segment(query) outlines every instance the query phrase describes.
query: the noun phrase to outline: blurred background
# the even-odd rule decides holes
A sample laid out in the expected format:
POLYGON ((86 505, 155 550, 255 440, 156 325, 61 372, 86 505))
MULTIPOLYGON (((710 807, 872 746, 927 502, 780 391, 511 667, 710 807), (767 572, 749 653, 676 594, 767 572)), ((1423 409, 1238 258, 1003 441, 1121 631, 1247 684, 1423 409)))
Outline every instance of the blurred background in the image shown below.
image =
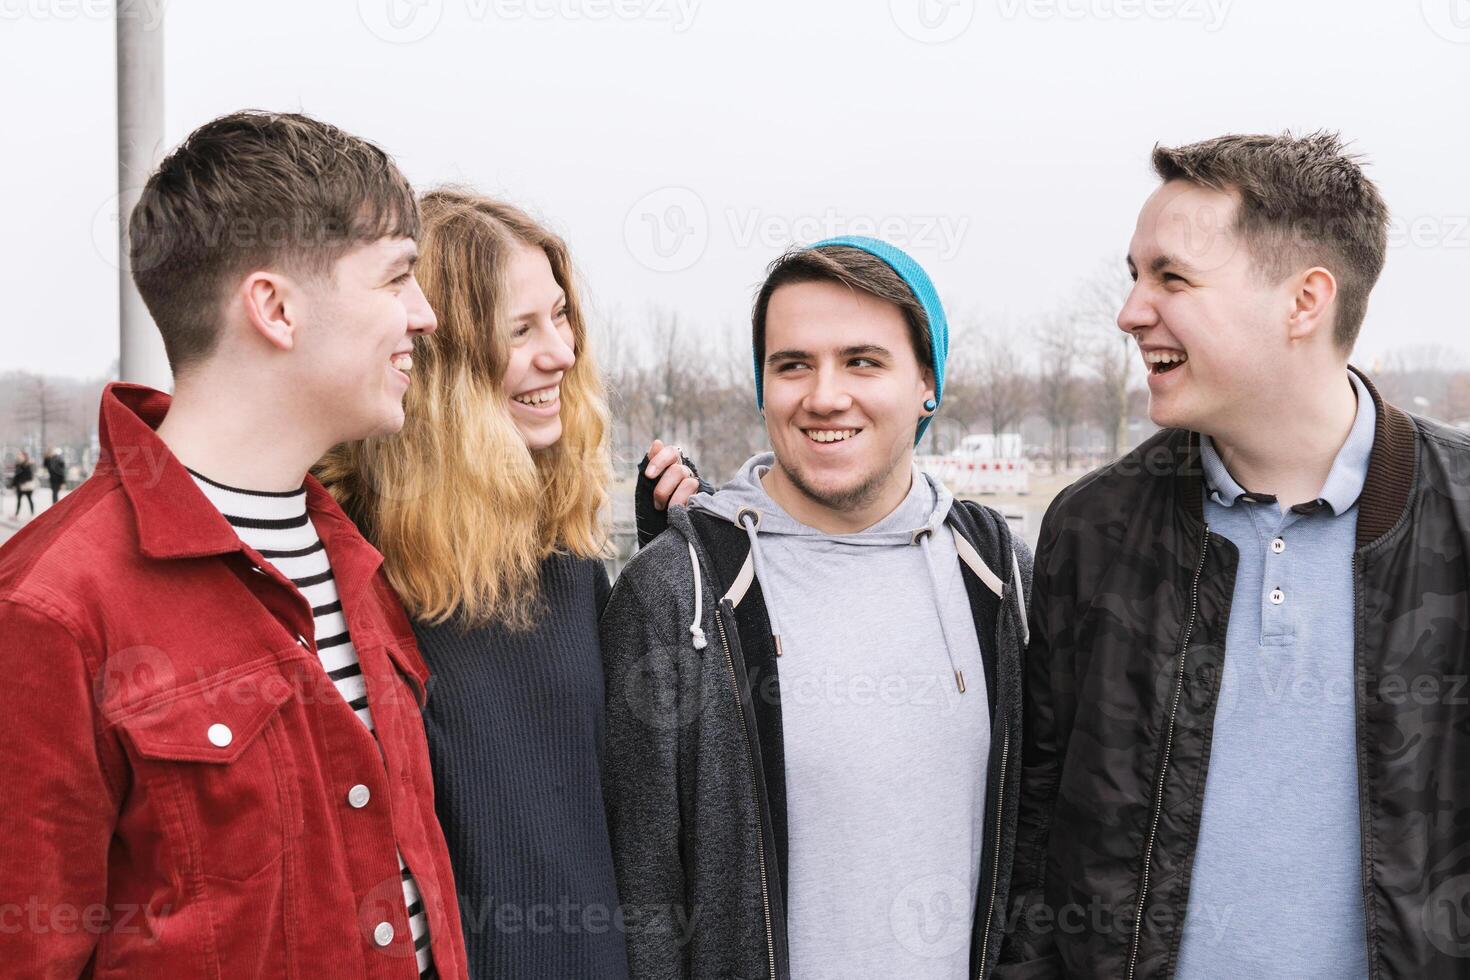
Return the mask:
POLYGON ((168 387, 167 372, 119 281, 119 214, 160 155, 206 119, 244 107, 308 112, 381 144, 421 189, 452 181, 504 197, 530 210, 567 238, 580 273, 616 415, 614 450, 625 475, 654 434, 681 445, 717 483, 766 441, 752 398, 748 308, 765 265, 789 245, 843 233, 881 236, 909 250, 932 274, 955 330, 944 407, 919 451, 959 491, 1000 505, 1029 538, 1057 489, 1150 434, 1141 364, 1113 323, 1128 283, 1122 260, 1139 206, 1153 187, 1149 149, 1230 132, 1337 129, 1352 141, 1394 211, 1390 253, 1354 358, 1402 407, 1470 427, 1470 337, 1460 293, 1470 269, 1470 121, 1463 109, 1470 75, 1470 0, 853 0, 350 0, 232 3, 197 0, 0 0, 0 173, 5 223, 0 358, 0 538, 17 526, 11 478, 21 450, 37 464, 39 508, 52 499, 42 455, 60 449, 66 492, 95 462, 97 400, 103 383, 120 376, 168 387))

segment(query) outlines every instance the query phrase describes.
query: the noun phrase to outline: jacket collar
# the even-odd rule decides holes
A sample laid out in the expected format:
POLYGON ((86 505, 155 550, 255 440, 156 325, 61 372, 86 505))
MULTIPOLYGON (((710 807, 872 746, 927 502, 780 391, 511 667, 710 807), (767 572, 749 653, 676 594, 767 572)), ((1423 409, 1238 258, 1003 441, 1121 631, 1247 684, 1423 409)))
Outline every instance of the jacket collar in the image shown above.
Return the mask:
MULTIPOLYGON (((208 557, 246 550, 235 531, 196 485, 188 471, 155 432, 171 405, 171 395, 140 385, 113 382, 103 391, 99 420, 100 454, 96 474, 116 476, 133 510, 137 524, 140 550, 148 557, 159 559, 208 557)), ((344 548, 358 560, 342 563, 341 573, 371 577, 383 560, 381 554, 366 541, 317 479, 306 477, 307 507, 337 569, 344 548)))
MULTIPOLYGON (((1407 413, 1385 402, 1367 375, 1351 365, 1350 369, 1370 395, 1376 412, 1373 445, 1361 494, 1358 499, 1356 546, 1360 548, 1375 541, 1394 527, 1405 511, 1416 476, 1417 439, 1413 422, 1407 413)), ((1191 431, 1186 433, 1176 474, 1183 507, 1196 521, 1203 523, 1203 468, 1200 435, 1191 431)))

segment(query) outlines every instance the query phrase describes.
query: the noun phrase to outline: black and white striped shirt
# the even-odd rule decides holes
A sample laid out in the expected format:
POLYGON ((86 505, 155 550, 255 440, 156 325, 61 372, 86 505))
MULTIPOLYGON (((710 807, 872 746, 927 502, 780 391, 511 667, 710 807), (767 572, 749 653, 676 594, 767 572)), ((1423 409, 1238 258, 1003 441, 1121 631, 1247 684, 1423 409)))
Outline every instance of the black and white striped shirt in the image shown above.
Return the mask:
MULTIPOLYGON (((189 470, 197 486, 229 522, 243 542, 254 548, 298 588, 312 608, 318 658, 335 688, 370 732, 375 730, 358 656, 351 640, 327 553, 308 514, 305 488, 287 492, 248 491, 225 486, 189 470)), ((416 884, 399 852, 398 857, 404 895, 421 979, 434 976, 430 953, 427 916, 416 884)))

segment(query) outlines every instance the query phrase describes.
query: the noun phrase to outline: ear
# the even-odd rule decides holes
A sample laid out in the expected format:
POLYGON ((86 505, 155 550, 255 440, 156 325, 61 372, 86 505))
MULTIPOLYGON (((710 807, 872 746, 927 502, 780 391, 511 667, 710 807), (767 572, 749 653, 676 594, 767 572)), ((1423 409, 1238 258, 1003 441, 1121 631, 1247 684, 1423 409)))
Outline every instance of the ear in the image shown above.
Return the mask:
POLYGON ((298 326, 299 293, 293 289, 290 280, 277 273, 258 271, 250 274, 242 282, 237 292, 237 298, 251 328, 271 345, 283 351, 294 349, 294 334, 298 326))
POLYGON ((1288 339, 1292 341, 1304 341, 1323 332, 1331 333, 1334 319, 1334 303, 1337 292, 1336 280, 1330 271, 1320 266, 1311 268, 1297 278, 1297 286, 1292 298, 1292 305, 1288 318, 1288 339))
MULTIPOLYGON (((935 383, 933 370, 929 367, 924 367, 921 372, 922 376, 923 391, 920 400, 921 406, 923 402, 933 399, 937 400, 935 389, 935 383)), ((921 413, 921 417, 930 417, 933 413, 925 411, 921 413)))

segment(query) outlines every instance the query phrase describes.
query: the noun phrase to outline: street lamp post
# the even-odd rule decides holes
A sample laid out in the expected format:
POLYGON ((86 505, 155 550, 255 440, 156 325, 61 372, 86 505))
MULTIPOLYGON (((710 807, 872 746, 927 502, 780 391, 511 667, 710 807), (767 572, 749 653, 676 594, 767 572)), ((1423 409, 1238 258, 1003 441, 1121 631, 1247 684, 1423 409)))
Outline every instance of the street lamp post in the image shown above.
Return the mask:
POLYGON ((131 278, 127 227, 129 217, 146 180, 160 158, 163 141, 163 4, 157 0, 144 0, 147 12, 119 3, 116 24, 119 256, 119 300, 120 380, 145 384, 163 390, 171 389, 171 376, 161 338, 131 278))

